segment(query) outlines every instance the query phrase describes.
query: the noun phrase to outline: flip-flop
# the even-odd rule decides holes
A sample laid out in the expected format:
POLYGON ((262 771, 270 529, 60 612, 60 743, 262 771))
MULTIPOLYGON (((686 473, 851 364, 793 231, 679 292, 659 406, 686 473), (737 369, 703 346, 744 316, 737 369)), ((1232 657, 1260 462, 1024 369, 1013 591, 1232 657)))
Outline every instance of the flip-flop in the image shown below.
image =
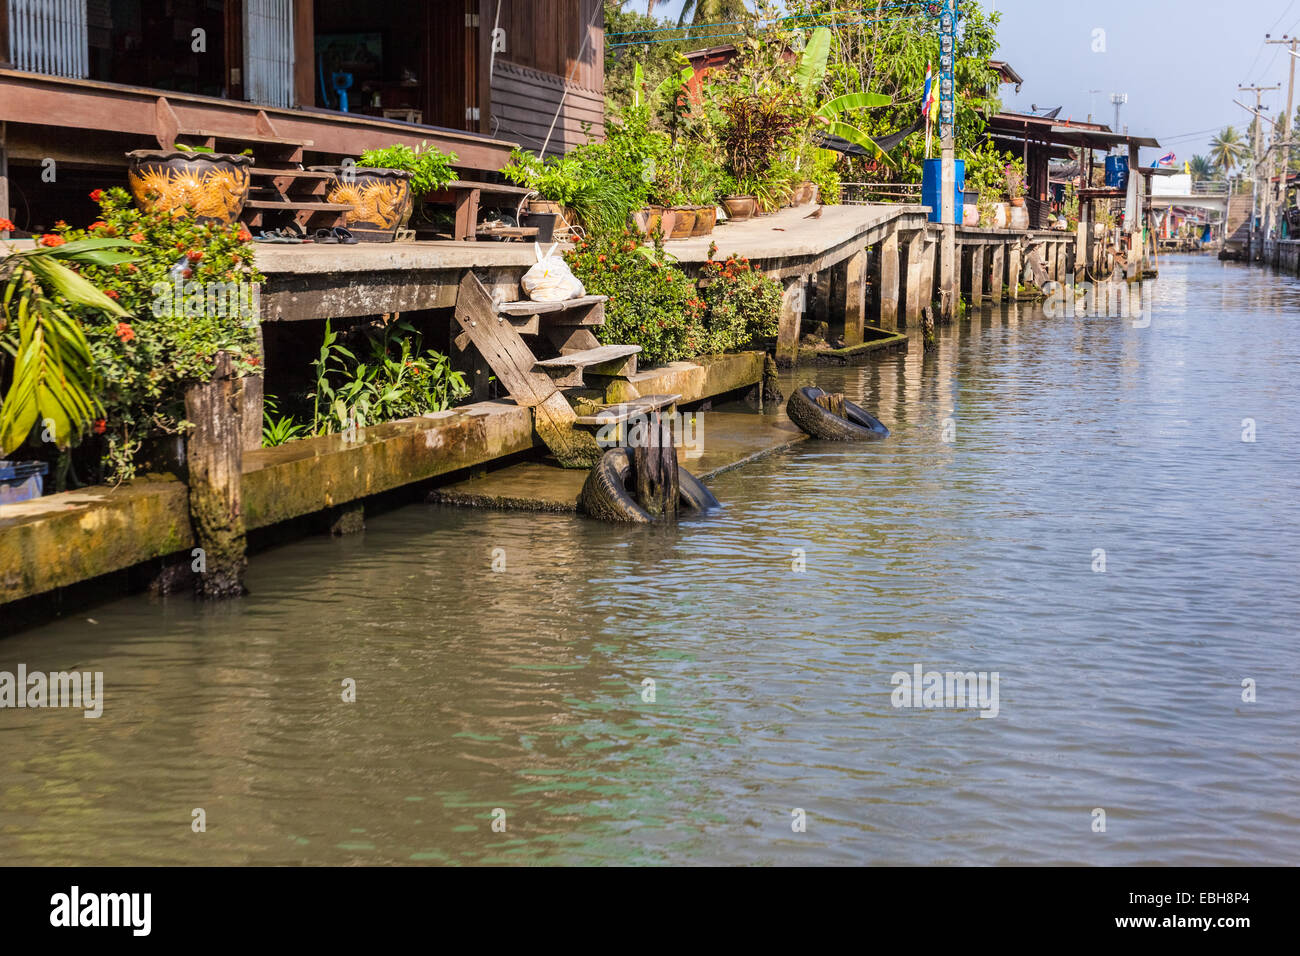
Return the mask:
POLYGON ((284 241, 292 243, 310 243, 315 241, 309 237, 305 229, 295 221, 292 221, 280 230, 280 234, 284 237, 284 241))
POLYGON ((326 228, 319 228, 315 230, 314 239, 317 243, 333 243, 337 244, 340 240, 334 235, 331 230, 326 228))
POLYGON ((343 244, 356 244, 358 241, 349 230, 343 227, 334 227, 332 232, 339 242, 343 244))
POLYGON ((279 234, 277 230, 270 230, 262 229, 255 238, 254 236, 254 241, 266 243, 283 243, 284 241, 279 234))

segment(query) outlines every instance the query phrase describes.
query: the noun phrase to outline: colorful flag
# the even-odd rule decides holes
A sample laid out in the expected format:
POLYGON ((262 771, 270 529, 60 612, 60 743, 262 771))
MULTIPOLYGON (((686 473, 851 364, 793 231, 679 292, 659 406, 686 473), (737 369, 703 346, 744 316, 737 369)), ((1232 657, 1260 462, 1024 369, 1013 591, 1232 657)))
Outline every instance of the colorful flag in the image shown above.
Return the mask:
POLYGON ((921 114, 929 118, 930 111, 932 106, 937 100, 937 87, 933 82, 933 78, 931 65, 927 64, 921 108, 921 114))
POLYGON ((1157 165, 1164 167, 1171 167, 1174 165, 1176 157, 1174 152, 1171 151, 1163 156, 1157 161, 1157 165))

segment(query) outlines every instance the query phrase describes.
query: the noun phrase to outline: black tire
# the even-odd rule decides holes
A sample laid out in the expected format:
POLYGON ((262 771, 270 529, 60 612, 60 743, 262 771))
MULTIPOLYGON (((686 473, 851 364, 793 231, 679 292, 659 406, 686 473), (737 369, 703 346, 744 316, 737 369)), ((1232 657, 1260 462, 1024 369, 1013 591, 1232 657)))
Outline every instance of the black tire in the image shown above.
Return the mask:
POLYGON ((818 439, 836 441, 867 441, 883 439, 890 434, 888 428, 859 406, 850 402, 844 402, 846 417, 842 418, 821 407, 815 400, 826 393, 821 389, 810 385, 795 390, 787 404, 787 416, 807 434, 818 439))
MULTIPOLYGON (((632 465, 632 454, 625 447, 608 450, 590 471, 578 499, 580 510, 593 517, 606 521, 628 523, 652 523, 654 519, 637 503, 627 487, 632 465)), ((703 484, 686 470, 679 467, 680 503, 684 508, 703 512, 721 505, 703 484)))

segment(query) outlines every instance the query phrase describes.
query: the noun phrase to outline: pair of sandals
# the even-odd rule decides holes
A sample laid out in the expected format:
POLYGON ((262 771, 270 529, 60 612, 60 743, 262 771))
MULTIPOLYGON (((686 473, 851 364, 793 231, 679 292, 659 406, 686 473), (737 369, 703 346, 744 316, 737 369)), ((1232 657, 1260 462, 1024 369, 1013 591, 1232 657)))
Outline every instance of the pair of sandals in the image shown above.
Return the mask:
POLYGON ((359 242, 348 229, 342 227, 326 228, 318 228, 310 238, 304 229, 296 222, 277 229, 264 229, 254 239, 259 242, 285 244, 320 243, 353 244, 359 242))

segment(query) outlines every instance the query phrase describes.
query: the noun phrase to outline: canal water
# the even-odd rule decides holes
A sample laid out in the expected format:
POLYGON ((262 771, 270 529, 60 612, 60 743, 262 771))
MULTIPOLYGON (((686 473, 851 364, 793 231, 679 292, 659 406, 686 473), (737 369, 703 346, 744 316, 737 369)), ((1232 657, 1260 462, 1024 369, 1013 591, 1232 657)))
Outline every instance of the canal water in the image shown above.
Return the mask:
POLYGON ((1300 861, 1300 586, 1300 416, 1300 281, 1207 258, 1163 258, 1147 329, 1122 318, 1046 318, 1037 305, 987 309, 942 332, 938 352, 883 356, 860 368, 799 371, 793 381, 844 389, 894 429, 889 441, 864 445, 803 444, 719 477, 712 485, 726 509, 668 531, 607 526, 576 517, 412 506, 371 519, 363 536, 299 540, 253 558, 247 599, 220 607, 135 596, 0 642, 0 670, 104 672, 103 716, 64 710, 0 710, 0 859, 7 863, 183 863, 1294 864, 1300 861), (904 706, 894 675, 984 672, 988 706, 904 706))

